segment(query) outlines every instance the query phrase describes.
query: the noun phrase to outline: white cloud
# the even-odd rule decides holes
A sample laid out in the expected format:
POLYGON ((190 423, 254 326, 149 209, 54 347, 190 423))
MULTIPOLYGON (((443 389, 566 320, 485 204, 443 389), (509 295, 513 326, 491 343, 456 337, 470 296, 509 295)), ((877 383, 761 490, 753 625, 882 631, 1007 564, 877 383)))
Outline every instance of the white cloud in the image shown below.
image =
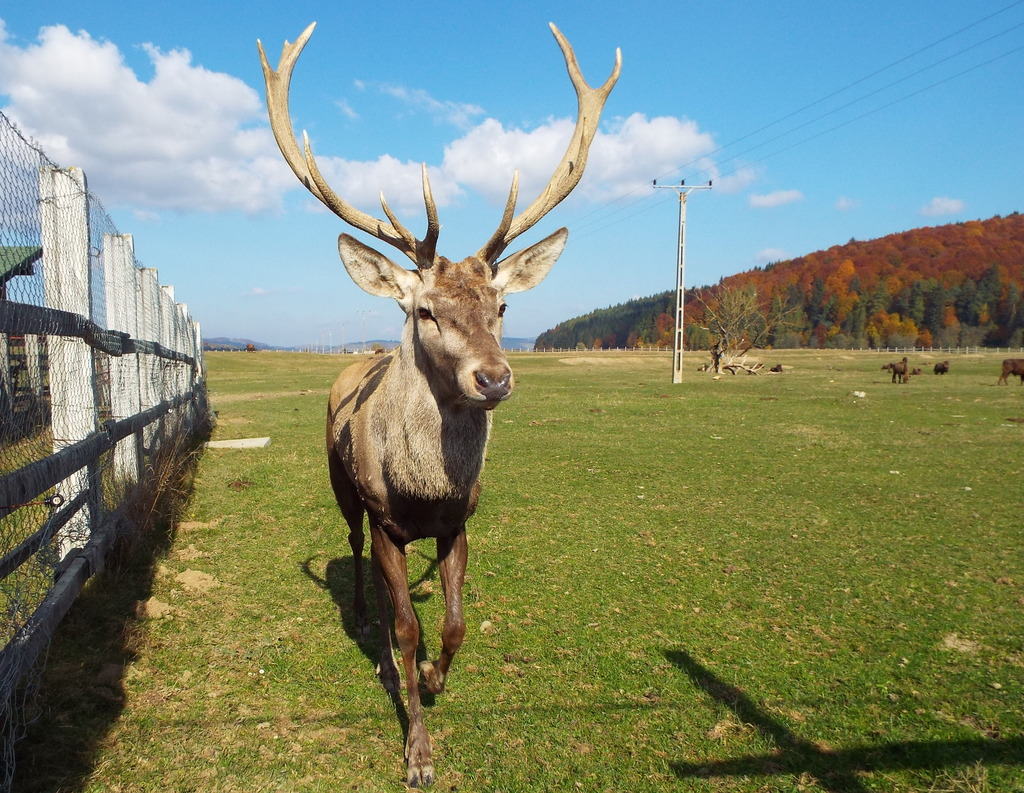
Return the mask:
POLYGON ((859 200, 849 198, 845 196, 841 196, 836 202, 835 206, 838 211, 850 211, 859 208, 860 204, 859 200))
POLYGON ((242 295, 245 297, 257 297, 264 296, 272 294, 271 291, 261 287, 253 287, 242 295))
POLYGON ((614 119, 609 123, 607 131, 599 131, 591 148, 587 174, 582 185, 584 193, 599 201, 615 198, 641 184, 646 184, 652 176, 675 173, 681 165, 688 165, 687 172, 705 172, 710 179, 717 175, 717 170, 707 154, 715 148, 713 137, 699 130, 695 121, 670 117, 657 117, 649 119, 643 114, 635 113, 627 117, 614 119))
MULTIPOLYGON (((586 173, 576 194, 594 201, 607 201, 648 183, 652 174, 673 173, 684 163, 713 175, 717 172, 707 154, 715 147, 711 135, 699 131, 695 122, 668 117, 649 118, 637 113, 625 118, 614 119, 605 130, 598 131, 591 146, 586 173)), ((507 129, 497 120, 487 119, 447 146, 442 167, 455 181, 480 193, 493 203, 502 204, 507 198, 513 172, 520 171, 520 195, 528 201, 541 192, 565 152, 575 124, 575 119, 552 119, 529 131, 517 128, 507 129)))
POLYGON ((507 198, 513 173, 517 168, 520 172, 520 196, 534 196, 545 184, 562 156, 572 131, 572 122, 564 119, 550 122, 531 131, 516 129, 505 129, 498 120, 487 119, 445 147, 443 169, 456 181, 480 193, 494 203, 503 204, 507 198))
POLYGON ((411 89, 403 86, 391 85, 380 85, 380 91, 384 94, 390 96, 416 110, 426 111, 437 122, 451 124, 461 129, 465 129, 471 126, 471 120, 484 114, 484 110, 477 105, 447 101, 441 101, 434 98, 426 91, 421 89, 411 89))
MULTIPOLYGON (((422 183, 422 164, 410 161, 402 162, 389 155, 383 155, 374 161, 353 161, 337 158, 316 156, 316 162, 322 174, 332 189, 350 203, 375 216, 382 216, 380 205, 380 193, 384 194, 390 209, 400 215, 424 211, 422 183)), ((452 205, 462 193, 462 189, 446 170, 427 167, 432 195, 438 207, 452 205)))
POLYGON ((359 120, 359 114, 345 99, 335 101, 335 105, 344 117, 350 120, 359 120))
POLYGON ((715 179, 713 186, 716 191, 728 194, 736 194, 742 192, 750 186, 759 176, 759 170, 752 166, 744 166, 731 171, 728 175, 715 179))
POLYGON ((945 197, 936 197, 918 211, 922 216, 937 216, 954 215, 963 211, 965 204, 964 200, 945 197))
MULTIPOLYGON (((274 143, 259 94, 240 79, 196 65, 187 50, 165 52, 145 43, 141 48, 153 65, 152 77, 142 80, 126 63, 118 46, 60 25, 42 28, 36 41, 22 47, 10 40, 0 19, 0 95, 8 100, 2 110, 58 164, 81 166, 89 176, 92 189, 111 207, 128 207, 140 217, 152 218, 161 211, 265 211, 279 209, 285 192, 302 190, 274 143)), ((493 118, 479 119, 483 111, 475 105, 441 101, 424 92, 392 87, 387 92, 410 106, 464 130, 446 146, 440 163, 429 167, 431 184, 437 207, 451 206, 471 190, 500 206, 506 201, 514 170, 520 170, 521 207, 540 193, 564 152, 576 121, 570 118, 552 118, 533 128, 507 127, 493 118)), ((669 178, 685 165, 688 173, 701 170, 700 179, 717 177, 713 138, 693 121, 669 117, 650 118, 638 113, 609 120, 597 132, 590 154, 587 173, 576 192, 578 200, 607 201, 647 186, 652 177, 669 178)), ((381 215, 378 196, 383 191, 395 213, 423 212, 420 165, 384 154, 373 160, 355 161, 319 154, 316 162, 337 193, 374 216, 381 215)), ((715 185, 716 189, 739 190, 753 179, 754 172, 740 168, 715 185)), ((353 119, 359 117, 343 99, 336 104, 337 111, 353 119)))
POLYGON ((192 64, 188 50, 164 52, 148 44, 142 47, 155 69, 149 82, 141 81, 125 63, 115 44, 95 40, 85 31, 74 33, 62 25, 41 28, 36 43, 20 48, 12 44, 0 22, 0 93, 10 98, 3 112, 60 164, 81 166, 89 176, 91 185, 111 206, 121 204, 138 208, 211 211, 229 209, 256 211, 277 207, 282 186, 291 178, 267 130, 245 127, 263 116, 258 93, 239 79, 192 64))
POLYGON ((803 199, 803 194, 798 190, 782 190, 760 195, 756 194, 749 197, 749 205, 753 208, 774 208, 798 201, 803 199))
POLYGON ((773 248, 766 248, 758 252, 755 256, 755 261, 762 265, 777 261, 781 261, 789 258, 787 252, 781 249, 773 248))
MULTIPOLYGON (((497 206, 505 204, 515 170, 519 170, 520 209, 541 192, 564 153, 574 128, 574 118, 550 119, 534 129, 509 128, 489 117, 446 146, 441 165, 428 168, 433 196, 439 208, 454 204, 470 189, 497 206)), ((598 131, 590 150, 586 174, 575 194, 594 201, 611 200, 649 182, 650 175, 672 171, 682 163, 694 163, 714 176, 714 165, 705 155, 715 147, 711 135, 698 131, 695 122, 664 117, 652 119, 636 114, 610 123, 608 131, 598 131)), ((383 191, 390 207, 402 216, 410 212, 422 213, 421 164, 384 155, 373 161, 354 161, 317 155, 317 163, 334 190, 364 211, 379 215, 379 193, 383 191)))

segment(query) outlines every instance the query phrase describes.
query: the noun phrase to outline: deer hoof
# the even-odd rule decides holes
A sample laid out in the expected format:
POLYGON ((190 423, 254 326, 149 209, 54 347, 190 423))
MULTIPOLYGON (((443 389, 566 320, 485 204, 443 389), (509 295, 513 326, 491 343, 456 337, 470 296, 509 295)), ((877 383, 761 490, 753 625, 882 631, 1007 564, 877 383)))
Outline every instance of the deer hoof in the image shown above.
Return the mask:
POLYGON ((407 764, 407 786, 411 788, 427 787, 434 782, 434 768, 432 762, 432 752, 430 739, 422 723, 411 725, 405 748, 405 757, 407 764))
POLYGON ((409 788, 421 788, 430 786, 434 780, 434 770, 432 764, 428 762, 421 765, 414 765, 410 764, 407 771, 407 779, 406 783, 409 788))
POLYGON ((401 681, 397 667, 392 660, 390 663, 384 662, 378 665, 376 672, 381 681, 382 685, 389 694, 395 695, 399 694, 401 681))
POLYGON ((440 674, 434 664, 428 661, 423 661, 419 666, 421 678, 429 691, 433 694, 438 694, 443 693, 445 685, 445 680, 440 674))

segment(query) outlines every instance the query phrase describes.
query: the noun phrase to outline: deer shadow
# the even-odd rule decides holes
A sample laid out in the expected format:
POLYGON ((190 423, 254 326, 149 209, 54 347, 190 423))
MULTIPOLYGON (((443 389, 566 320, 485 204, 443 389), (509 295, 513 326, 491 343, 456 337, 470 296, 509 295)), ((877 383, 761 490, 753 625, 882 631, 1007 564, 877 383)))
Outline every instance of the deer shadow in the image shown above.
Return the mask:
POLYGON ((761 708, 738 686, 725 682, 684 650, 664 651, 665 658, 690 677, 697 687, 733 711, 740 720, 774 743, 777 748, 775 752, 700 763, 673 762, 670 767, 679 779, 704 779, 747 776, 812 775, 821 789, 833 793, 866 793, 870 789, 859 779, 862 773, 902 770, 939 770, 951 767, 965 767, 975 764, 1024 766, 1024 736, 1001 739, 971 739, 947 741, 908 741, 885 744, 856 746, 843 749, 824 749, 813 742, 801 737, 761 708))
POLYGON ((124 674, 138 658, 148 618, 144 604, 151 598, 160 566, 177 539, 180 521, 192 499, 204 443, 210 437, 210 427, 199 427, 196 436, 149 459, 155 479, 143 481, 134 497, 126 500, 127 523, 134 531, 118 538, 104 561, 104 565, 74 601, 37 666, 3 707, 4 727, 16 731, 17 739, 6 745, 7 756, 0 761, 0 775, 9 781, 4 789, 24 793, 75 793, 86 789, 101 763, 106 744, 124 709, 127 698, 124 674))
MULTIPOLYGON (((363 560, 364 576, 366 581, 367 623, 365 631, 360 629, 353 606, 355 591, 354 557, 334 558, 328 561, 321 577, 312 567, 317 557, 313 556, 300 563, 301 572, 322 590, 329 594, 338 612, 340 622, 346 634, 362 652, 369 662, 371 670, 377 670, 381 652, 380 632, 379 627, 382 616, 378 613, 376 593, 372 573, 372 560, 365 556, 363 560)), ((429 558, 427 567, 418 578, 409 582, 410 596, 414 604, 427 602, 433 595, 414 591, 421 583, 434 578, 438 567, 437 559, 429 558)), ((388 692, 403 730, 403 740, 408 737, 408 716, 400 688, 398 693, 388 692)), ((393 631, 393 619, 390 612, 382 617, 388 621, 388 634, 395 649, 396 660, 401 671, 401 655, 397 648, 393 631)), ((435 703, 435 696, 426 689, 421 687, 421 704, 425 707, 432 707, 435 703)), ((417 660, 427 660, 427 654, 423 631, 421 630, 417 653, 417 660)))

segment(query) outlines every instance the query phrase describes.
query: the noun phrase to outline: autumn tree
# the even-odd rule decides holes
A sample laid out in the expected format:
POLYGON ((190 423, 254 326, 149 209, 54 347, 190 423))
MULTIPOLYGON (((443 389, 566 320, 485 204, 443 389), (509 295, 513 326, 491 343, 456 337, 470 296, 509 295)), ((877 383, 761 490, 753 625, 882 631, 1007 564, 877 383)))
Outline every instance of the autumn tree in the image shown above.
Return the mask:
POLYGON ((698 290, 694 296, 703 309, 706 325, 719 355, 713 357, 715 371, 732 366, 752 370, 745 364, 744 357, 751 349, 767 346, 771 337, 777 332, 785 328, 792 313, 782 302, 762 299, 753 283, 734 288, 722 285, 710 290, 698 290))

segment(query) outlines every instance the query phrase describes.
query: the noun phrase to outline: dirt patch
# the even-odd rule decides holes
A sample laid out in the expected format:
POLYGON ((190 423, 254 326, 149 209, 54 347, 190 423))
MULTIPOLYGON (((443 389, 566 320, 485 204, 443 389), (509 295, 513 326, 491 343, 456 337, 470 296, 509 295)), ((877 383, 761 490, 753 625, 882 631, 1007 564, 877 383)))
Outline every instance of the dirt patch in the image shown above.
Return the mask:
POLYGON ((215 528, 218 524, 220 520, 216 520, 208 522, 186 521, 178 523, 176 527, 178 531, 188 531, 202 529, 215 528))
POLYGON ((212 401, 215 407, 225 404, 237 403, 261 400, 287 398, 301 396, 321 396, 325 398, 330 394, 330 389, 304 389, 300 390, 284 390, 246 394, 220 394, 213 396, 212 401))
POLYGON ((221 585, 213 576, 203 572, 189 569, 177 575, 176 579, 187 591, 204 592, 221 585))
POLYGON ((174 608, 168 604, 161 601, 154 597, 152 597, 145 601, 139 601, 136 605, 135 612, 137 617, 141 619, 158 619, 167 618, 173 616, 175 612, 174 608))
POLYGON ((204 557, 207 555, 205 552, 198 550, 194 544, 189 544, 186 548, 175 551, 173 555, 177 559, 184 561, 190 561, 204 557))
POLYGON ((594 357, 578 357, 574 358, 565 358, 559 359, 559 362, 568 365, 591 364, 607 365, 613 362, 611 360, 594 357))
POLYGON ((942 647, 948 650, 952 650, 967 654, 972 654, 977 653, 980 648, 980 644, 978 642, 961 638, 954 632, 943 637, 942 647))

